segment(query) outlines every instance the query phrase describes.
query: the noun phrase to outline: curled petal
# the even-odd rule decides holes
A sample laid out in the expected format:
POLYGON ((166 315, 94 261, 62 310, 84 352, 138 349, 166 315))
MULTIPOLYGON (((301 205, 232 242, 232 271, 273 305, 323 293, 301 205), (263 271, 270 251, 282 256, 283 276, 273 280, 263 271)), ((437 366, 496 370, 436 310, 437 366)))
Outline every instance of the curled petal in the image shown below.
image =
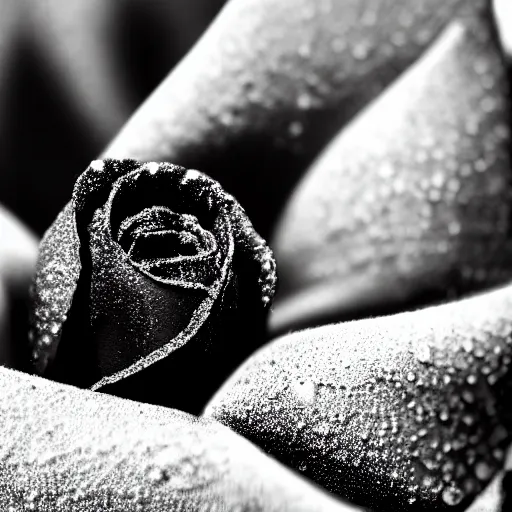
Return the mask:
POLYGON ((32 339, 37 370, 60 381, 145 401, 177 405, 187 410, 196 410, 228 373, 262 341, 266 315, 276 283, 275 266, 270 249, 254 230, 243 209, 213 180, 199 172, 165 164, 108 160, 94 162, 76 183, 73 198, 44 237, 35 278, 32 339), (245 344, 238 341, 240 335, 245 335, 245 344))

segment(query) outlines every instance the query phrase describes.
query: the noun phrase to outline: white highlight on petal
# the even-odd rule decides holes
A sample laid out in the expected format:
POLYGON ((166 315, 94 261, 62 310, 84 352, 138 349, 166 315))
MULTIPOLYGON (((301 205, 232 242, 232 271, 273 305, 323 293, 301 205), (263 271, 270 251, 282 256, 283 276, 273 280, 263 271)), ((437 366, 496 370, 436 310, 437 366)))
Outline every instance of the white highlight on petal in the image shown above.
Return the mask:
POLYGON ((103 171, 104 167, 104 161, 100 160, 93 160, 92 162, 91 160, 90 167, 93 169, 99 171, 103 171))
POLYGON ((150 162, 144 165, 144 167, 153 175, 156 174, 159 169, 160 165, 156 162, 150 162))
POLYGON ((183 179, 182 180, 182 184, 183 184, 191 180, 194 180, 199 178, 201 174, 199 171, 192 169, 188 169, 183 179))
POLYGON ((509 0, 494 0, 494 9, 497 20, 500 36, 502 43, 509 59, 512 58, 512 2, 509 0))

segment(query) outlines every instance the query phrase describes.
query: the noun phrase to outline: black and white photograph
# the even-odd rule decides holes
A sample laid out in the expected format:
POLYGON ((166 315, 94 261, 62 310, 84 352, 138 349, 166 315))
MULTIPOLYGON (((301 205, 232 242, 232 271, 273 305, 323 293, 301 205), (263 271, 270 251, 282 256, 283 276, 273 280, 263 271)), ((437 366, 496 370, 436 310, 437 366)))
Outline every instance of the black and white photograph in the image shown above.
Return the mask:
POLYGON ((0 512, 512 512, 512 0, 0 0, 0 512))

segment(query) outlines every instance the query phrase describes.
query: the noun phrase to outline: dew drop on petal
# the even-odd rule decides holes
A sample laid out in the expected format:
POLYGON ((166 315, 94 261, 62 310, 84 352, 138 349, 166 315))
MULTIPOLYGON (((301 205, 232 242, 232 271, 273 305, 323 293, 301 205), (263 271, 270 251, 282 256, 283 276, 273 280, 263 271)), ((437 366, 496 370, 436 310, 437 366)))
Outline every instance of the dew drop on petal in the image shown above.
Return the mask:
POLYGON ((302 123, 298 121, 293 121, 295 122, 290 123, 288 130, 291 137, 298 137, 302 134, 304 129, 302 123))
POLYGON ((104 168, 104 162, 101 160, 93 160, 95 161, 91 161, 90 166, 93 169, 97 171, 102 171, 104 168))
POLYGON ((454 485, 450 485, 443 490, 442 494, 442 498, 445 503, 450 506, 454 506, 460 503, 464 497, 463 491, 454 485))

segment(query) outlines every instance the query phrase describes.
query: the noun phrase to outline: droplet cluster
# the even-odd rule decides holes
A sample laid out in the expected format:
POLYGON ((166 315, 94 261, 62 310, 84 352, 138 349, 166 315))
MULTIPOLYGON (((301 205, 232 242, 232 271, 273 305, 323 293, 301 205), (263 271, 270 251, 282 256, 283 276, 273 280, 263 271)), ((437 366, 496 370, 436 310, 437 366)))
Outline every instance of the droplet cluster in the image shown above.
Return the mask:
POLYGON ((289 502, 302 503, 300 510, 337 510, 331 499, 264 455, 248 442, 216 422, 197 418, 178 411, 120 399, 103 394, 82 391, 0 367, 0 380, 2 384, 0 430, 3 441, 0 450, 0 509, 6 512, 161 512, 193 510, 204 512, 227 510, 235 512, 265 510, 274 511, 283 510, 289 502))
POLYGON ((288 204, 274 240, 282 281, 283 318, 310 314, 312 302, 319 311, 349 302, 351 289, 356 301, 405 300, 415 294, 427 291, 446 296, 506 281, 511 277, 509 228, 511 188, 509 147, 510 143, 508 85, 494 30, 488 16, 463 15, 455 19, 424 55, 335 139, 309 170, 288 204), (324 289, 325 301, 320 300, 320 289, 324 289))
POLYGON ((81 267, 79 253, 80 246, 76 231, 75 223, 71 204, 68 204, 60 214, 45 235, 41 243, 38 262, 34 281, 30 288, 31 300, 39 306, 31 309, 31 326, 28 336, 32 351, 32 357, 37 371, 43 371, 48 361, 54 354, 60 338, 63 324, 66 320, 72 302, 73 294, 79 278, 81 267))
MULTIPOLYGON (((242 2, 231 2, 216 20, 214 30, 208 32, 200 43, 195 53, 182 67, 188 70, 204 59, 209 65, 201 66, 200 73, 190 73, 187 94, 183 93, 183 108, 188 108, 189 116, 181 115, 182 125, 193 119, 192 130, 204 124, 202 140, 214 147, 229 145, 232 138, 257 134, 271 135, 271 143, 276 147, 294 153, 309 155, 318 149, 311 134, 325 123, 315 124, 313 117, 321 112, 331 118, 333 112, 345 111, 344 122, 373 98, 403 70, 414 61, 454 15, 464 7, 461 0, 439 1, 417 1, 412 7, 410 3, 382 0, 362 5, 356 0, 329 2, 302 0, 293 4, 276 4, 274 0, 265 0, 257 4, 247 5, 242 2), (201 100, 189 106, 187 100, 192 97, 201 100), (214 101, 202 102, 203 98, 214 98, 214 101)), ((182 89, 180 75, 170 76, 166 89, 155 95, 154 102, 163 101, 162 95, 182 89)), ((167 118, 165 136, 167 140, 185 138, 179 123, 171 124, 167 118)), ((469 8, 473 11, 480 9, 486 2, 478 0, 469 8)), ((144 155, 143 144, 132 141, 139 155, 144 155)), ((170 114, 179 116, 181 106, 170 114)), ((162 141, 165 151, 173 151, 162 141)), ((158 139, 164 135, 154 133, 158 139)), ((114 143, 113 154, 118 151, 114 143)))
POLYGON ((510 410, 512 345, 512 288, 506 288, 470 299, 411 313, 328 326, 295 333, 273 342, 250 359, 223 387, 207 408, 206 414, 218 419, 258 444, 271 454, 342 497, 376 510, 403 510, 466 507, 503 466, 505 451, 512 439, 512 414, 510 410))

